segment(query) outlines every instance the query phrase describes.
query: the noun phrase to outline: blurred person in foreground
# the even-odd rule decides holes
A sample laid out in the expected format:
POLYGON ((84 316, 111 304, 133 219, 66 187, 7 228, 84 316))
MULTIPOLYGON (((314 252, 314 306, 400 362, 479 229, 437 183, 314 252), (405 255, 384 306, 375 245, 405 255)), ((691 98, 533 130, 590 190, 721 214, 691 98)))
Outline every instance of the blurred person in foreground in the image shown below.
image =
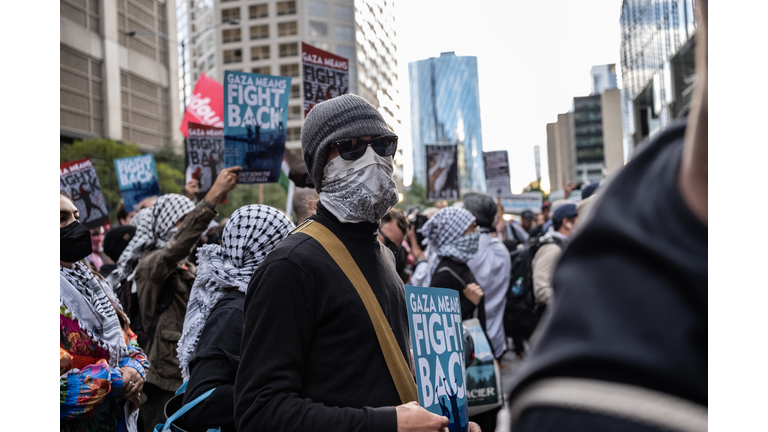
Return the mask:
POLYGON ((69 197, 60 192, 60 431, 107 431, 124 430, 129 426, 135 428, 140 393, 144 384, 145 375, 150 365, 138 344, 136 336, 131 330, 110 285, 98 274, 88 268, 83 260, 91 251, 90 232, 79 221, 79 212, 69 197), (126 418, 125 412, 133 413, 126 418))
POLYGON ((183 379, 188 380, 182 403, 189 403, 210 389, 216 389, 211 395, 182 416, 184 430, 205 430, 218 427, 224 432, 235 431, 234 410, 234 383, 240 357, 240 346, 243 330, 243 310, 246 290, 251 277, 264 259, 295 227, 288 217, 277 209, 264 205, 249 205, 237 209, 232 215, 222 233, 222 244, 207 244, 198 249, 198 273, 192 288, 184 322, 182 335, 177 350, 183 379))
POLYGON ((551 301, 554 292, 552 278, 555 267, 559 260, 563 250, 567 247, 571 236, 577 225, 578 219, 578 212, 575 204, 567 203, 556 209, 552 217, 553 229, 541 238, 541 245, 534 256, 532 262, 533 293, 537 304, 548 305, 551 301))
POLYGON ((234 189, 238 180, 237 173, 242 167, 224 168, 202 201, 195 206, 185 195, 169 194, 158 197, 152 206, 139 212, 132 222, 137 228, 136 233, 118 260, 117 273, 121 284, 130 284, 137 295, 140 325, 143 329, 142 339, 146 338, 145 350, 153 366, 148 374, 142 398, 141 424, 145 432, 152 431, 157 424, 165 421, 164 406, 182 383, 176 349, 181 333, 190 291, 197 272, 196 268, 187 258, 212 220, 218 215, 215 209, 228 192, 234 189))
POLYGON ((313 431, 320 430, 353 431, 367 429, 392 432, 410 430, 438 431, 448 425, 448 418, 430 413, 415 402, 402 400, 385 358, 372 321, 354 285, 320 242, 301 230, 313 225, 341 243, 353 260, 379 304, 400 352, 395 354, 403 367, 411 368, 410 343, 403 283, 397 274, 392 252, 376 239, 381 218, 398 202, 397 189, 392 177, 397 139, 374 106, 358 96, 347 94, 317 104, 308 114, 301 132, 303 158, 319 197, 317 212, 278 245, 261 264, 251 279, 245 299, 243 336, 234 394, 235 427, 241 431, 313 431))
POLYGON ((708 406, 708 194, 707 1, 697 1, 698 24, 695 36, 696 81, 689 114, 655 135, 601 190, 592 212, 563 255, 553 277, 557 292, 551 314, 528 363, 522 367, 511 395, 512 427, 514 431, 657 431, 675 428, 682 430, 707 430, 708 406), (664 214, 664 223, 658 223, 658 214, 664 214), (552 395, 563 396, 554 402, 552 395))

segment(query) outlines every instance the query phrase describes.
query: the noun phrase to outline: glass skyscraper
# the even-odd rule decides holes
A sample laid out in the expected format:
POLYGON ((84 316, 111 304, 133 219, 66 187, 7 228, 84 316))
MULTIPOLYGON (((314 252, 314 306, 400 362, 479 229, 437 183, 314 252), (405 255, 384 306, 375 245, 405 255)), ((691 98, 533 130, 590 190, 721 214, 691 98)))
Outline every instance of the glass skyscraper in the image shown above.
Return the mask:
POLYGON ((411 129, 413 148, 414 180, 423 186, 427 184, 426 175, 425 144, 457 144, 459 185, 461 194, 469 192, 486 192, 485 180, 479 99, 477 58, 473 56, 456 56, 454 52, 443 53, 437 58, 431 58, 410 63, 409 69, 411 119, 411 129))

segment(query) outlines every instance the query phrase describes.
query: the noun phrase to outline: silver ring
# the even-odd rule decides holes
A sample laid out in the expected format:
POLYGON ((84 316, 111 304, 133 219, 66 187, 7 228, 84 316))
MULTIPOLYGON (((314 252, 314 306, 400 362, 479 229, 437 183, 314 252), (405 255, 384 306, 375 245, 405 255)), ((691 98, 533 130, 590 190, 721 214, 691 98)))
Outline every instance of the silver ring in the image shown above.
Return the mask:
POLYGON ((128 382, 133 386, 135 386, 135 383, 131 381, 128 382))

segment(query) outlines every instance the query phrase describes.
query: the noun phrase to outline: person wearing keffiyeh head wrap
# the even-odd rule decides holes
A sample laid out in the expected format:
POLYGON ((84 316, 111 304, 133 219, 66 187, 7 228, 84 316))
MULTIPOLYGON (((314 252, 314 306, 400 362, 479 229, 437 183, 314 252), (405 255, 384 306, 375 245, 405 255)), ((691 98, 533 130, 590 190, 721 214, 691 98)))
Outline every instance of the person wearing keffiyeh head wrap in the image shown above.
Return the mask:
POLYGON ((198 273, 191 292, 182 334, 177 348, 183 379, 188 380, 183 399, 186 404, 212 388, 217 390, 182 418, 183 423, 201 429, 220 427, 223 431, 234 430, 234 382, 240 356, 240 345, 243 329, 243 310, 246 290, 251 277, 265 258, 295 227, 288 217, 281 211, 266 205, 249 205, 237 209, 232 215, 222 232, 222 245, 209 244, 197 249, 198 273))
POLYGON ((196 206, 186 197, 178 194, 169 194, 158 197, 151 207, 139 211, 130 223, 137 228, 136 233, 120 257, 117 270, 121 283, 119 288, 120 293, 129 288, 135 291, 139 311, 131 310, 132 324, 146 341, 144 347, 153 366, 149 372, 141 396, 142 407, 139 420, 147 431, 154 429, 155 425, 165 421, 164 406, 182 383, 176 349, 180 336, 191 288, 197 273, 196 266, 189 262, 187 258, 196 246, 202 234, 217 215, 215 207, 237 184, 240 167, 224 168, 206 195, 196 206))
POLYGON ((60 232, 60 430, 65 431, 98 430, 135 430, 138 414, 139 394, 144 384, 144 377, 150 365, 138 344, 136 335, 132 332, 110 285, 81 261, 90 253, 90 232, 79 223, 79 213, 70 198, 63 194, 60 198, 61 215, 60 232), (132 414, 125 417, 126 409, 132 414))

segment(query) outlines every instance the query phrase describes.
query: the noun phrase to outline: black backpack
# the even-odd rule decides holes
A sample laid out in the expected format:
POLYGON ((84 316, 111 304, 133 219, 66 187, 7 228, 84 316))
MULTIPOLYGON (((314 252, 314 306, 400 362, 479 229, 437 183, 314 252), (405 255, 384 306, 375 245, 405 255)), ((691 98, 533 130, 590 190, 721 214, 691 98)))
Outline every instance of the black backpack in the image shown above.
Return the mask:
POLYGON ((504 327, 506 336, 513 339, 515 354, 522 355, 524 349, 523 342, 529 339, 545 310, 545 306, 536 304, 533 291, 532 264, 533 259, 542 245, 552 243, 557 244, 561 249, 565 247, 564 243, 555 237, 551 237, 543 241, 537 240, 526 246, 523 250, 513 252, 510 285, 506 295, 507 300, 504 312, 504 327))

